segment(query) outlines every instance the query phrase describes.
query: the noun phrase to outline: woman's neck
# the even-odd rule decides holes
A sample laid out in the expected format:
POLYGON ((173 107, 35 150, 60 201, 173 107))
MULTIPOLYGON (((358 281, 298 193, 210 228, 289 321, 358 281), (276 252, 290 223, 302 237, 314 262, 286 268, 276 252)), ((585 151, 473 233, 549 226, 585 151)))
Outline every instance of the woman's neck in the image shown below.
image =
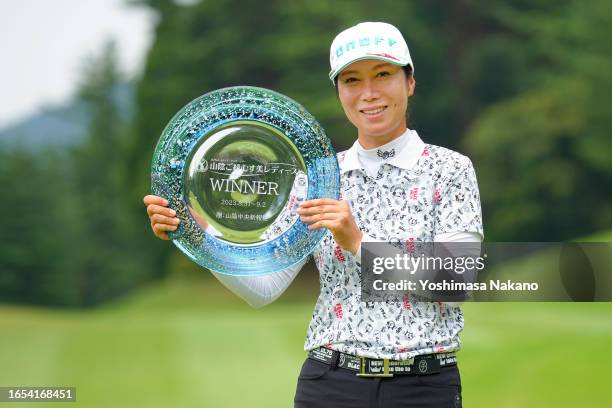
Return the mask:
POLYGON ((395 131, 387 135, 379 136, 373 136, 365 135, 360 133, 358 136, 358 142, 362 148, 367 150, 376 148, 387 144, 395 140, 403 135, 407 132, 407 128, 404 126, 399 128, 395 131))

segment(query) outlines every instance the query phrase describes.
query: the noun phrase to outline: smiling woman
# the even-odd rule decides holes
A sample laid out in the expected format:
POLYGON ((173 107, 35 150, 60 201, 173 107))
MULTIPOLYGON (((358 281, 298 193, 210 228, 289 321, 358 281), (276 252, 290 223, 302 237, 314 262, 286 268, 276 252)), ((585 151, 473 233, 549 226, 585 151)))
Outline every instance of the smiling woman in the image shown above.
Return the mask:
MULTIPOLYGON (((435 407, 460 407, 462 402, 460 377, 455 354, 460 347, 459 333, 463 330, 463 313, 457 304, 419 301, 407 296, 400 302, 364 302, 361 297, 361 244, 368 242, 399 242, 408 247, 416 242, 480 242, 483 237, 479 194, 474 170, 468 158, 454 151, 423 142, 415 130, 407 128, 407 109, 415 88, 414 66, 403 35, 391 24, 367 22, 348 28, 336 36, 330 48, 330 79, 335 86, 338 97, 347 118, 357 129, 357 138, 352 148, 338 154, 341 177, 341 200, 327 198, 305 201, 297 212, 311 230, 325 229, 325 237, 313 254, 320 276, 320 292, 307 333, 304 348, 308 353, 298 378, 294 403, 296 408, 435 407)), ((212 272, 228 288, 254 306, 261 306, 272 302, 285 291, 305 262, 275 274, 250 277, 228 276, 212 272)), ((147 206, 153 231, 159 238, 168 239, 164 232, 176 230, 174 215, 161 197, 148 196, 143 200, 147 206)))
POLYGON ((362 59, 351 64, 338 75, 337 85, 338 95, 344 111, 349 120, 358 130, 359 143, 367 150, 387 143, 395 139, 405 132, 407 125, 406 113, 408 108, 408 98, 414 94, 415 80, 413 75, 407 75, 404 69, 397 65, 374 59, 362 59))

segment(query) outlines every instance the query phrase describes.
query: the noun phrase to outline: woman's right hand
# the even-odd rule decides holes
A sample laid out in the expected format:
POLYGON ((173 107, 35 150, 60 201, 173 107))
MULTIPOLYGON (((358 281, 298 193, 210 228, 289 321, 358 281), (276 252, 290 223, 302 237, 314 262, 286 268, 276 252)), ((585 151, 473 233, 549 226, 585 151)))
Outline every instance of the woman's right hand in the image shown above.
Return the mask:
POLYGON ((176 212, 168 207, 168 201, 161 197, 153 195, 148 195, 143 198, 144 205, 145 204, 153 232, 157 237, 163 240, 168 240, 170 239, 167 234, 168 231, 175 231, 180 221, 176 216, 176 212))

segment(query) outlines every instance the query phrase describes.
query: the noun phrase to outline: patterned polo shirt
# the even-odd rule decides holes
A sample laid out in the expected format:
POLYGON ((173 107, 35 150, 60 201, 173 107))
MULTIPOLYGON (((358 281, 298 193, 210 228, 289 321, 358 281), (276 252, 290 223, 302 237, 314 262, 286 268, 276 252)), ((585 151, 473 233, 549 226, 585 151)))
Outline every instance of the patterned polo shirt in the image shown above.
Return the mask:
MULTIPOLYGON (((341 199, 349 202, 358 226, 372 240, 392 242, 433 242, 437 236, 457 232, 472 232, 483 236, 479 191, 474 170, 469 158, 449 149, 424 143, 415 131, 407 129, 408 143, 381 166, 376 177, 370 177, 360 164, 355 146, 338 154, 341 174, 341 199)), ((370 358, 408 359, 417 355, 454 351, 460 348, 459 334, 464 326, 463 313, 459 307, 437 302, 414 302, 408 295, 400 302, 361 302, 360 261, 348 251, 343 250, 335 241, 330 231, 312 255, 320 273, 320 292, 307 333, 305 351, 324 345, 334 350, 370 358)))

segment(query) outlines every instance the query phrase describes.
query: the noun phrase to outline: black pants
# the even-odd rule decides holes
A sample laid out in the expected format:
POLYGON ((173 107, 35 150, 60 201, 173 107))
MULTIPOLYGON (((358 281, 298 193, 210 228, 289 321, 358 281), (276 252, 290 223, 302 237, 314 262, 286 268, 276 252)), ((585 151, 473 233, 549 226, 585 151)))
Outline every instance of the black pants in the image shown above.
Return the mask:
POLYGON ((390 408, 461 407, 462 403, 460 374, 457 365, 442 367, 440 373, 427 375, 397 375, 391 378, 364 378, 356 376, 356 372, 331 366, 327 364, 307 358, 302 367, 298 380, 296 393, 294 401, 294 408, 390 408))

